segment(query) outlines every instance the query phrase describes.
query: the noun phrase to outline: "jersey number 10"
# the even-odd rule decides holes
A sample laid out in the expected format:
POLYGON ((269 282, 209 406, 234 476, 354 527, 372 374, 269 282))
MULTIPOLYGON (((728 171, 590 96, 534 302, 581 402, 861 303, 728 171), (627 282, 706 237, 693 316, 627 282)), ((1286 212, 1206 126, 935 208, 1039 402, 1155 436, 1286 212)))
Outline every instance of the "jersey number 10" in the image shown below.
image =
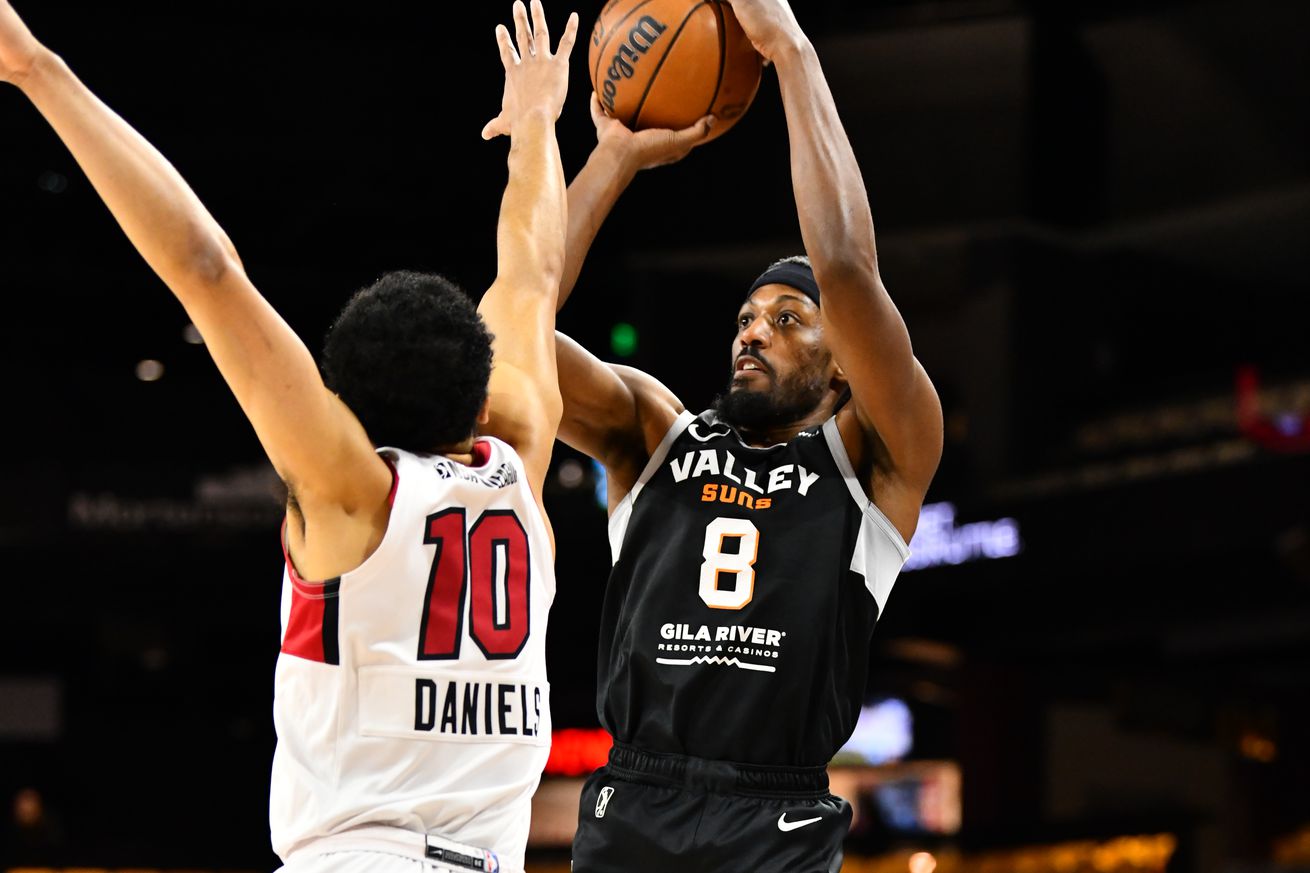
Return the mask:
POLYGON ((451 508, 427 517, 424 543, 437 545, 428 583, 419 637, 418 660, 453 660, 460 656, 466 595, 473 594, 469 611, 470 637, 488 659, 512 659, 521 652, 530 632, 529 590, 530 569, 527 533, 514 512, 507 510, 487 510, 468 529, 464 508, 451 508))

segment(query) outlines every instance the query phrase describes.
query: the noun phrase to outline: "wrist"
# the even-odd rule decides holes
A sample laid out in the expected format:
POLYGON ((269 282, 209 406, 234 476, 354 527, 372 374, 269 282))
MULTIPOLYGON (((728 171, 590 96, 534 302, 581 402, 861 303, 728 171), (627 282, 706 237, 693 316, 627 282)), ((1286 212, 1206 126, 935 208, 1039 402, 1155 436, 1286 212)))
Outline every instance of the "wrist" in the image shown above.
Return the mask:
POLYGON ((618 138, 610 138, 599 141, 588 163, 595 163, 606 175, 616 177, 625 182, 630 182, 642 168, 635 152, 628 143, 618 138))
POLYGON ((62 59, 44 46, 40 46, 34 54, 30 63, 26 69, 17 72, 10 78, 10 82, 25 93, 64 68, 62 59))
POLYGON ((543 105, 534 105, 520 110, 514 118, 511 128, 511 132, 520 126, 529 126, 536 127, 554 124, 557 117, 549 108, 543 105))
POLYGON ((802 64, 817 55, 813 45, 803 32, 798 32, 779 41, 777 45, 771 48, 768 59, 780 70, 802 64))

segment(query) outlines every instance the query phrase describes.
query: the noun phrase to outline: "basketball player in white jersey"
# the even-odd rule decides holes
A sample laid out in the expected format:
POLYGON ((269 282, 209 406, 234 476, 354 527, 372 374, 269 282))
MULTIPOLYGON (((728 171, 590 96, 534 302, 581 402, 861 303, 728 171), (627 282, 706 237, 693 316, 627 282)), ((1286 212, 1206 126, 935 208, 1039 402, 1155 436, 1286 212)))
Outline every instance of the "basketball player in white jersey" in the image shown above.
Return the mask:
POLYGON ((577 19, 574 15, 553 53, 540 1, 514 3, 515 33, 496 31, 506 76, 503 108, 482 134, 510 136, 509 174, 498 231, 498 275, 476 312, 461 291, 439 276, 393 273, 355 295, 332 328, 320 372, 306 347, 252 285, 230 241, 171 165, 76 78, 62 60, 36 41, 7 1, 0 0, 0 79, 20 87, 63 139, 135 247, 183 304, 289 491, 284 538, 283 637, 276 677, 275 718, 279 739, 273 770, 271 817, 273 846, 290 871, 522 870, 530 802, 549 750, 550 726, 543 635, 554 590, 552 535, 541 505, 542 488, 561 411, 553 333, 566 227, 565 187, 554 128, 564 100, 577 19), (496 438, 474 436, 493 406, 497 411, 496 438))

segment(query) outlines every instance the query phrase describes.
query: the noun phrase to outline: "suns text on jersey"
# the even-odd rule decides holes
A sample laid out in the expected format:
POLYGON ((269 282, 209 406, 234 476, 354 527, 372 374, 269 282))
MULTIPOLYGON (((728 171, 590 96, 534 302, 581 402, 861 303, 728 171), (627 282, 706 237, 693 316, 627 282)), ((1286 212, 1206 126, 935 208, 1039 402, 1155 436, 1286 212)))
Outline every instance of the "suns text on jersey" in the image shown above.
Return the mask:
POLYGON ((698 479, 706 476, 721 477, 737 484, 706 484, 701 490, 700 501, 708 503, 713 502, 730 503, 750 509, 762 510, 771 508, 774 498, 768 495, 795 490, 802 497, 807 496, 811 487, 821 478, 819 473, 812 473, 800 464, 783 464, 764 473, 757 473, 754 469, 741 466, 735 455, 727 450, 702 449, 686 452, 679 458, 670 459, 669 464, 675 483, 698 479))
POLYGON ((537 736, 542 720, 543 691, 539 686, 523 683, 472 682, 415 678, 414 731, 470 738, 484 737, 537 736))

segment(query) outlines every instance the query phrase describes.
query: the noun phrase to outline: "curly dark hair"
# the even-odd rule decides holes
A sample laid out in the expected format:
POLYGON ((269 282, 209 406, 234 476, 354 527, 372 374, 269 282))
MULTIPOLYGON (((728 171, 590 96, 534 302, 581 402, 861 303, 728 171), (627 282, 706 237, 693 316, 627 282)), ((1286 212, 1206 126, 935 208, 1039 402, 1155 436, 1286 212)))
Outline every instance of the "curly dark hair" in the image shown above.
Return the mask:
POLYGON ((493 338, 470 299, 456 284, 439 275, 396 270, 353 295, 326 335, 322 364, 325 383, 358 417, 373 443, 421 453, 459 444, 474 434, 480 410, 488 394, 493 338))

